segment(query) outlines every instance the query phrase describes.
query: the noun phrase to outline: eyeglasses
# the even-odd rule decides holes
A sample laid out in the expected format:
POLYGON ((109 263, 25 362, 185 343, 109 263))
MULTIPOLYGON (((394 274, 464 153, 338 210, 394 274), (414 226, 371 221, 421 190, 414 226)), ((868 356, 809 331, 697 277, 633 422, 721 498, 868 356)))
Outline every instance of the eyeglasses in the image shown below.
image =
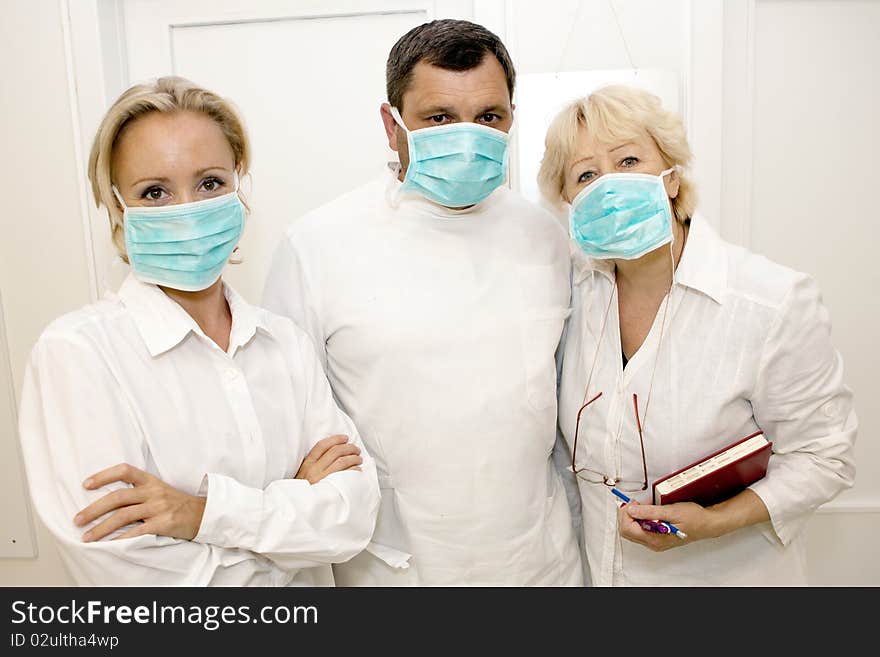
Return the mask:
MULTIPOLYGON (((643 427, 639 412, 637 395, 633 393, 633 404, 642 462, 642 480, 623 480, 620 475, 612 476, 587 467, 578 467, 576 463, 579 432, 583 411, 601 397, 602 391, 588 399, 589 390, 613 300, 617 292, 617 282, 616 278, 604 314, 600 331, 596 343, 596 348, 584 392, 584 402, 577 414, 574 438, 572 445, 571 470, 579 478, 591 483, 601 484, 629 492, 645 491, 648 487, 647 467, 643 435, 643 427)), ((665 329, 667 312, 675 281, 674 275, 675 269, 674 258, 671 251, 673 280, 663 302, 660 330, 645 408, 644 416, 646 421, 651 399, 651 395, 665 329)))
POLYGON ((642 464, 642 472, 643 478, 639 480, 625 480, 618 476, 613 477, 587 467, 577 468, 576 461, 579 431, 582 415, 585 409, 601 397, 603 393, 599 393, 584 403, 578 411, 573 443, 571 469, 577 477, 590 483, 603 484, 609 487, 614 487, 620 490, 629 492, 644 491, 648 486, 646 461, 642 427, 639 415, 637 394, 633 394, 633 403, 639 439, 642 464))

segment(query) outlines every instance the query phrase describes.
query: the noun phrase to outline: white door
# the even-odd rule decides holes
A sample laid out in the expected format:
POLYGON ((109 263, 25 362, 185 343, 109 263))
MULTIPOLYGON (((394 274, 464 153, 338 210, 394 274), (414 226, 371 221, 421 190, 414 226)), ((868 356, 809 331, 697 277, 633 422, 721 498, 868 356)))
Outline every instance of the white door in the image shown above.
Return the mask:
MULTIPOLYGON (((108 102, 133 82, 168 74, 182 75, 232 100, 241 111, 253 144, 252 177, 241 184, 252 210, 241 245, 244 263, 227 269, 225 277, 252 303, 259 303, 264 279, 274 247, 287 224, 294 218, 380 174, 387 161, 396 157, 387 147, 378 108, 385 99, 385 63, 391 47, 408 29, 432 19, 448 17, 473 19, 474 3, 457 1, 392 0, 319 2, 306 0, 124 0, 112 6, 112 16, 103 16, 103 24, 115 29, 121 65, 118 76, 106 71, 107 56, 104 52, 106 80, 116 80, 116 91, 107 83, 108 102)), ((93 221, 96 269, 100 278, 110 262, 109 235, 105 216, 93 221)))

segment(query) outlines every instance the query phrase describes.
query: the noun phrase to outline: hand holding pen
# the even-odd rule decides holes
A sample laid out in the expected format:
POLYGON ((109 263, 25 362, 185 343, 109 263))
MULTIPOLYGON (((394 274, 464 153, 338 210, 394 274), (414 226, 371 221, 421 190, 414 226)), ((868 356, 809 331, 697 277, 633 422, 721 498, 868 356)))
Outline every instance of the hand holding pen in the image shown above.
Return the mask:
MULTIPOLYGON (((686 538, 687 534, 676 527, 672 524, 664 521, 656 520, 636 520, 643 530, 655 533, 671 533, 682 539, 686 538)), ((623 493, 615 488, 611 488, 611 492, 619 498, 625 503, 631 502, 631 499, 623 493)))

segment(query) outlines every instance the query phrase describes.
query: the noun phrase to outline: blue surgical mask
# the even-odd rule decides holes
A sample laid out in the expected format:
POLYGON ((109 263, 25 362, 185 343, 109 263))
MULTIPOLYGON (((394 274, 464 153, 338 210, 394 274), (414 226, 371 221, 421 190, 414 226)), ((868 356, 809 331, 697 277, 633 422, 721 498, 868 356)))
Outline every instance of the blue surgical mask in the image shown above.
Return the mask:
POLYGON ((507 174, 509 137, 507 133, 487 126, 469 122, 461 122, 429 127, 411 131, 406 128, 397 109, 392 107, 391 112, 395 120, 407 134, 409 161, 401 192, 417 192, 430 200, 450 208, 470 206, 482 201, 504 182, 507 174))
POLYGON ((663 180, 674 168, 670 168, 657 175, 634 173, 613 173, 604 175, 583 189, 572 201, 569 219, 571 236, 586 255, 599 259, 636 259, 662 245, 673 242, 672 210, 663 180))
POLYGON ((140 280, 182 291, 199 291, 209 287, 218 280, 242 234, 245 211, 238 195, 236 175, 236 191, 210 199, 183 204, 153 207, 126 207, 115 186, 113 190, 124 209, 124 232, 127 253, 132 272, 140 280))

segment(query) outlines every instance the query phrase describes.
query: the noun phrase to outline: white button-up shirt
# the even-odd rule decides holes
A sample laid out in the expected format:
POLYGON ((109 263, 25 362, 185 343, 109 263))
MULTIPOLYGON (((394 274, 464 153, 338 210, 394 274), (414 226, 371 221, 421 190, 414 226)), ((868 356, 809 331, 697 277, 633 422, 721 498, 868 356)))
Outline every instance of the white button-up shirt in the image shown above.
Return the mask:
POLYGON ((617 300, 608 306, 615 282, 612 264, 575 256, 573 310, 566 332, 560 387, 560 426, 570 446, 606 310, 610 308, 588 395, 604 394, 583 412, 578 439, 577 465, 629 480, 642 480, 642 462, 632 397, 638 394, 649 480, 646 493, 630 493, 631 498, 651 503, 651 482, 761 428, 774 447, 766 476, 750 487, 765 503, 772 519, 710 540, 701 540, 659 553, 618 537, 618 500, 605 485, 579 480, 586 550, 594 585, 794 585, 806 583, 803 526, 810 513, 854 483, 853 448, 857 426, 851 392, 844 384, 842 359, 831 343, 829 316, 812 278, 721 240, 701 216, 695 216, 675 278, 659 350, 663 305, 643 344, 623 369, 617 300), (653 374, 653 385, 647 417, 645 411, 653 374))
POLYGON ((366 546, 374 526, 380 496, 374 462, 364 449, 362 470, 333 473, 316 484, 292 478, 312 446, 327 435, 344 434, 363 448, 354 425, 335 403, 310 339, 290 321, 248 304, 228 286, 223 286, 233 319, 228 353, 217 347, 182 308, 158 288, 129 276, 116 294, 56 320, 44 331, 33 349, 26 372, 20 411, 20 434, 33 505, 56 540, 63 558, 77 583, 88 585, 332 585, 331 563, 348 559, 366 546), (207 503, 198 535, 191 541, 148 535, 116 541, 81 542, 82 529, 72 523, 75 513, 123 483, 88 492, 81 484, 88 475, 124 461, 191 495, 207 493, 207 503))
POLYGON ((552 216, 502 186, 480 204, 464 210, 449 210, 417 195, 400 196, 400 182, 390 173, 294 221, 279 246, 266 283, 264 306, 294 319, 313 337, 340 405, 354 420, 377 463, 383 498, 376 530, 367 551, 333 568, 339 584, 393 586, 582 585, 583 575, 566 489, 551 457, 556 443, 556 370, 554 357, 570 306, 568 237, 552 216))

